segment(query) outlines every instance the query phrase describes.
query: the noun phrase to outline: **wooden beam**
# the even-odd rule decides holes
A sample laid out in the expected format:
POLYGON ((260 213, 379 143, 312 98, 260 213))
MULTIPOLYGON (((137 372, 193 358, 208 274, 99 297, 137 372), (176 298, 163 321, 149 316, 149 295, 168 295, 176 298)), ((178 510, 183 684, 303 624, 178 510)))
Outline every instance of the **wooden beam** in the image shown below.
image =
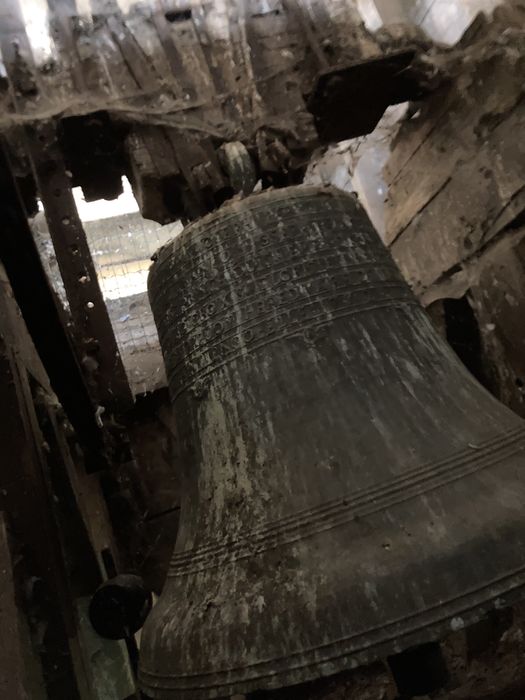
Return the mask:
POLYGON ((18 600, 20 596, 17 585, 18 581, 16 560, 20 553, 13 550, 13 544, 9 536, 5 513, 0 511, 0 624, 2 631, 0 638, 0 693, 2 698, 15 698, 21 700, 28 700, 32 698, 42 700, 46 697, 42 671, 32 647, 28 630, 28 623, 24 619, 23 611, 19 609, 18 600))
POLYGON ((82 70, 82 64, 79 58, 75 38, 73 31, 73 18, 77 16, 78 12, 75 0, 47 0, 49 26, 58 55, 58 59, 64 62, 67 70, 70 74, 71 81, 75 90, 80 93, 85 91, 86 85, 82 70))
POLYGON ((44 593, 46 600, 37 613, 48 627, 46 634, 46 684, 50 697, 66 697, 72 700, 80 700, 68 639, 73 638, 76 629, 71 607, 67 605, 69 594, 67 582, 64 575, 64 563, 57 546, 56 531, 49 505, 49 496, 38 452, 37 436, 33 431, 31 423, 32 405, 27 402, 25 392, 28 381, 28 373, 23 363, 18 364, 15 348, 6 344, 3 326, 0 331, 0 456, 2 467, 0 475, 0 507, 10 515, 16 537, 24 545, 24 561, 32 573, 31 586, 41 590, 29 590, 28 595, 29 601, 44 593))
MULTIPOLYGON (((132 397, 104 301, 100 289, 84 231, 73 199, 70 180, 58 141, 56 121, 44 121, 34 127, 28 126, 25 131, 29 156, 45 211, 59 266, 68 298, 80 357, 91 393, 96 403, 123 409, 132 406, 132 397)), ((7 28, 0 28, 0 44, 3 54, 6 71, 12 88, 14 104, 20 109, 24 106, 24 76, 37 73, 19 5, 15 0, 8 14, 7 28), (12 51, 12 47, 26 47, 23 64, 25 71, 20 73, 20 56, 12 51)), ((35 83, 30 93, 41 99, 41 92, 35 83)))
POLYGON ((28 149, 60 271, 69 303, 75 337, 79 346, 81 358, 92 393, 97 403, 124 410, 132 406, 132 398, 129 386, 98 279, 85 233, 74 200, 70 179, 58 140, 56 122, 41 122, 27 129, 28 149))
POLYGON ((21 112, 32 109, 42 98, 40 80, 34 63, 32 49, 25 28, 25 22, 19 2, 13 0, 12 2, 4 3, 1 11, 0 32, 0 48, 4 65, 8 71, 9 81, 11 89, 11 99, 17 110, 21 112))
POLYGON ((4 265, 12 288, 28 329, 55 391, 78 435, 86 454, 87 468, 91 471, 106 466, 103 435, 95 420, 95 407, 88 391, 68 334, 63 324, 57 301, 49 283, 30 229, 20 196, 11 169, 4 145, 0 141, 0 259, 4 265))

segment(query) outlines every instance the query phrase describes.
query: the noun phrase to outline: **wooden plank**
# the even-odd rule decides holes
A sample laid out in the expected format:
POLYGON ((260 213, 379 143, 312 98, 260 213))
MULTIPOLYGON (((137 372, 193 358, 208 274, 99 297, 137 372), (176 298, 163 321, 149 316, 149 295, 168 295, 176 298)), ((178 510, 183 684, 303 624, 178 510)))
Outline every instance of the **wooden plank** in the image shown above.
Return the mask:
POLYGON ((522 69, 522 64, 512 54, 500 53, 480 59, 467 74, 460 74, 455 82, 434 96, 415 123, 409 122, 399 133, 395 143, 393 153, 385 170, 389 191, 386 212, 386 243, 391 244, 413 219, 445 185, 458 164, 482 147, 485 140, 518 102, 522 93, 522 69))
POLYGON ((521 220, 525 211, 525 182, 523 187, 514 194, 495 219, 485 229, 479 246, 484 246, 503 231, 507 229, 516 228, 521 220))
POLYGON ((174 87, 176 99, 191 101, 191 95, 184 88, 184 84, 188 80, 184 76, 184 65, 179 51, 173 40, 169 25, 163 12, 158 11, 153 14, 152 20, 157 32, 166 57, 170 66, 171 74, 175 79, 174 87), (181 81, 180 76, 183 76, 181 81))
POLYGON ((405 167, 414 154, 425 145, 427 139, 435 128, 440 124, 443 117, 452 107, 458 96, 448 86, 438 91, 431 99, 426 101, 421 105, 418 117, 404 122, 390 144, 391 153, 383 172, 386 184, 390 186, 400 177, 405 167))
POLYGON ((180 71, 177 78, 183 89, 186 99, 205 105, 204 109, 205 117, 212 123, 220 118, 215 105, 215 86, 205 57, 203 52, 192 15, 187 19, 183 19, 179 21, 167 22, 169 35, 179 58, 178 64, 180 71))
POLYGON ((98 55, 98 61, 103 60, 112 100, 131 100, 138 96, 143 96, 139 84, 130 70, 115 39, 112 34, 105 17, 100 17, 96 22, 90 42, 90 49, 97 51, 98 55))
POLYGON ((414 62, 415 50, 398 51, 332 68, 319 74, 307 105, 314 116, 320 143, 336 143, 368 134, 374 130, 389 105, 399 103, 399 94, 403 94, 403 99, 420 94, 418 83, 415 79, 412 85, 406 78, 414 62))
MULTIPOLYGON (((61 89, 57 84, 47 114, 66 112, 68 116, 107 108, 126 122, 139 123, 145 120, 155 124, 205 132, 219 141, 240 141, 254 150, 259 146, 269 162, 276 161, 272 168, 289 168, 289 152, 297 153, 303 161, 317 144, 311 118, 302 101, 320 61, 325 65, 323 37, 307 14, 305 3, 298 0, 271 0, 275 5, 275 16, 267 10, 268 0, 250 0, 249 7, 244 3, 195 3, 173 2, 173 12, 167 12, 167 3, 158 3, 152 11, 145 6, 131 7, 125 19, 114 0, 95 0, 91 3, 93 22, 83 17, 73 17, 75 0, 49 0, 54 36, 59 47, 58 65, 72 68, 75 88, 72 95, 63 94, 63 100, 55 100, 61 89), (255 54, 259 80, 260 89, 255 85, 252 58, 255 54)), ((327 12, 317 0, 315 18, 330 19, 333 7, 327 12)), ((337 18, 340 25, 352 20, 353 15, 339 12, 342 0, 337 0, 337 18)), ((60 82, 57 75, 50 75, 51 84, 60 82)), ((71 80, 63 71, 64 83, 71 80)))
POLYGON ((130 14, 124 22, 146 58, 150 63, 159 79, 159 86, 168 94, 170 88, 175 82, 174 76, 172 75, 170 65, 155 27, 151 16, 137 11, 137 13, 130 14))
POLYGON ((393 255, 404 274, 416 291, 420 293, 469 258, 474 255, 518 215, 525 181, 525 144, 515 139, 515 134, 522 132, 525 127, 525 107, 521 105, 493 130, 477 151, 473 150, 471 158, 458 166, 445 185, 395 241, 391 247, 393 255))
POLYGON ((310 82, 312 82, 316 72, 325 70, 330 67, 330 62, 322 47, 322 39, 316 32, 309 18, 304 10, 300 5, 298 0, 283 0, 283 5, 290 18, 295 20, 295 25, 300 28, 306 40, 306 43, 313 58, 313 65, 310 71, 310 82))
POLYGON ((313 148, 318 142, 313 116, 306 108, 303 93, 303 86, 299 73, 293 69, 299 64, 304 51, 304 45, 297 30, 294 32, 295 17, 282 9, 274 12, 272 23, 269 19, 267 13, 259 14, 253 11, 258 7, 251 6, 251 16, 247 17, 246 34, 250 49, 250 56, 253 77, 262 106, 262 114, 256 127, 267 134, 265 139, 259 138, 260 156, 263 169, 286 172, 295 168, 294 153, 298 154, 301 166, 304 158, 304 148, 313 148))
POLYGON ((356 60, 363 60, 377 56, 382 53, 378 43, 372 34, 366 29, 361 15, 355 2, 348 2, 348 0, 333 0, 327 4, 324 0, 317 0, 317 4, 321 3, 326 6, 329 16, 328 26, 331 30, 331 39, 335 46, 334 55, 336 62, 348 62, 356 60))
POLYGON ((8 533, 5 513, 0 511, 0 625, 2 632, 0 639, 0 697, 21 700, 45 700, 46 696, 42 670, 34 656, 27 628, 28 623, 23 620, 23 612, 19 610, 17 600, 20 596, 20 591, 17 591, 17 576, 15 568, 17 553, 12 551, 12 543, 8 533), (30 667, 30 660, 34 660, 30 667))
POLYGON ((250 138, 256 128, 254 121, 258 113, 253 110, 254 101, 257 97, 251 77, 249 57, 249 48, 246 44, 245 20, 245 9, 243 4, 229 4, 224 7, 217 7, 211 3, 200 8, 195 8, 192 12, 192 17, 209 70, 215 85, 216 94, 222 109, 223 119, 228 127, 229 139, 237 139, 241 135, 245 138, 250 138))
MULTIPOLYGON (((39 359, 24 346, 33 345, 22 320, 14 311, 16 306, 7 283, 0 285, 0 424, 0 508, 9 514, 14 533, 23 555, 18 562, 18 571, 22 566, 25 587, 24 598, 34 626, 46 631, 38 643, 45 671, 46 697, 86 700, 99 696, 91 684, 91 656, 79 645, 76 606, 78 598, 88 599, 102 581, 101 562, 97 558, 77 499, 84 495, 75 491, 70 475, 73 467, 69 444, 76 438, 65 425, 61 408, 45 380, 43 386, 34 376, 42 376, 39 359)), ((41 697, 31 691, 30 699, 41 697)), ((97 515, 99 519, 104 514, 101 510, 97 515)))
POLYGON ((11 97, 16 111, 22 113, 34 111, 43 101, 42 85, 34 63, 32 49, 26 32, 24 19, 19 2, 14 0, 2 8, 0 27, 0 47, 3 63, 7 72, 11 89, 11 97))
POLYGON ((27 404, 24 387, 28 380, 27 373, 23 367, 18 367, 12 350, 6 347, 0 335, 0 444, 2 467, 0 478, 0 508, 9 512, 17 538, 24 544, 27 558, 32 562, 34 580, 41 579, 43 588, 50 600, 39 613, 43 618, 41 623, 49 625, 47 638, 54 641, 46 647, 48 661, 46 679, 48 693, 54 692, 56 697, 67 697, 73 700, 80 700, 68 639, 74 636, 75 626, 71 607, 68 607, 68 590, 63 567, 56 544, 56 534, 49 507, 47 490, 37 449, 36 436, 32 430, 30 416, 32 406, 27 404))
MULTIPOLYGON (((72 32, 79 60, 79 67, 86 90, 82 96, 84 101, 91 102, 101 99, 107 100, 112 92, 112 85, 109 69, 100 46, 101 38, 107 30, 102 21, 90 22, 79 16, 72 18, 72 32)), ((119 65, 117 64, 111 73, 117 77, 119 73, 119 65)))
POLYGON ((167 137, 164 128, 156 126, 136 125, 126 139, 126 146, 131 170, 130 175, 133 191, 143 217, 165 224, 185 214, 174 197, 169 201, 169 190, 178 183, 183 184, 183 178, 172 150, 171 143, 167 137))
POLYGON ((132 405, 131 393, 100 286, 85 233, 75 205, 70 181, 57 138, 56 125, 51 122, 42 122, 37 125, 27 129, 28 147, 49 230, 69 303, 74 330, 89 384, 98 403, 123 409, 132 405))
POLYGON ((88 535, 87 525, 83 519, 69 475, 72 469, 72 459, 68 444, 57 420, 57 407, 55 398, 34 382, 25 386, 25 398, 28 403, 32 403, 34 409, 30 413, 32 429, 46 447, 40 454, 43 475, 49 500, 49 510, 55 525, 55 535, 67 581, 71 606, 75 598, 91 595, 102 582, 101 571, 91 542, 88 535))
POLYGON ((2 326, 1 335, 7 345, 15 350, 17 360, 27 368, 31 375, 42 387, 51 392, 51 384, 29 334, 25 326, 20 319, 20 312, 14 300, 9 303, 8 301, 12 293, 12 289, 5 269, 0 262, 0 310, 2 326))
POLYGON ((146 93, 156 93, 159 88, 157 77, 153 66, 147 59, 121 16, 110 14, 106 20, 107 26, 114 40, 119 47, 126 65, 130 73, 139 87, 146 93))
POLYGON ((51 383, 79 437, 85 450, 89 469, 101 468, 106 465, 103 436, 95 420, 95 408, 88 392, 68 334, 63 325, 57 302, 43 268, 12 174, 4 146, 0 140, 0 219, 2 223, 2 234, 0 238, 0 258, 4 265, 18 304, 40 357, 49 375, 51 383))
POLYGON ((310 20, 316 34, 330 65, 360 60, 380 53, 378 46, 364 26, 360 15, 355 5, 347 0, 332 0, 328 3, 323 0, 299 0, 302 10, 310 20))
MULTIPOLYGON (((278 25, 278 15, 273 11, 263 16, 257 11, 259 3, 253 0, 239 7, 237 23, 240 53, 242 57, 245 78, 247 82, 245 104, 244 109, 248 119, 252 122, 260 165, 263 172, 273 172, 279 169, 279 163, 283 163, 285 171, 291 158, 290 152, 283 143, 284 129, 282 122, 272 114, 273 108, 272 102, 282 97, 277 93, 270 102, 260 93, 260 87, 265 88, 264 83, 268 73, 265 63, 264 41, 257 49, 257 31, 254 31, 253 21, 262 20, 265 26, 269 22, 275 29, 278 25)), ((275 64, 270 69, 275 72, 275 64)), ((281 111, 277 106, 276 111, 281 111)))
POLYGON ((32 47, 26 31, 24 16, 21 9, 19 0, 5 3, 5 9, 0 20, 0 46, 10 85, 12 102, 11 107, 15 115, 38 118, 42 113, 58 112, 64 110, 71 102, 74 88, 69 67, 69 59, 64 60, 64 55, 54 53, 46 57, 46 61, 36 65, 33 53, 39 47, 32 47))
POLYGON ((135 127, 128 137, 126 144, 131 170, 132 185, 143 216, 164 224, 177 218, 190 219, 203 215, 220 204, 225 192, 229 192, 231 185, 220 164, 215 145, 212 140, 200 134, 156 126, 141 125, 135 127))
POLYGON ((154 14, 153 20, 171 68, 171 76, 176 79, 176 96, 187 109, 195 109, 199 120, 204 127, 216 131, 224 127, 225 122, 220 99, 217 95, 215 82, 210 69, 193 16, 193 7, 181 12, 175 7, 172 11, 158 12, 154 14))
MULTIPOLYGON (((425 140, 415 150, 402 169, 395 177, 389 188, 385 212, 386 225, 385 242, 389 246, 412 220, 446 184, 459 162, 468 157, 476 147, 477 136, 473 127, 477 121, 476 116, 479 112, 479 104, 467 93, 460 95, 454 89, 443 108, 440 103, 434 120, 430 119, 428 127, 421 132, 417 129, 418 138, 423 136, 425 140)), ((411 139, 408 144, 414 144, 415 140, 411 139)))
POLYGON ((71 82, 67 89, 73 92, 82 93, 85 89, 85 82, 77 51, 73 28, 73 19, 77 13, 75 0, 47 0, 49 14, 48 19, 51 35, 58 53, 57 61, 63 68, 66 74, 65 79, 71 82))
POLYGON ((182 193, 187 217, 191 219, 201 216, 215 208, 213 194, 226 185, 211 140, 204 138, 200 138, 190 133, 184 133, 175 129, 166 129, 166 134, 171 144, 174 157, 187 184, 187 191, 182 193))
POLYGON ((306 109, 299 82, 293 70, 300 54, 298 28, 295 24, 296 16, 285 11, 279 0, 272 5, 264 3, 262 8, 259 0, 252 0, 247 4, 246 30, 254 79, 256 84, 258 93, 265 104, 267 113, 273 115, 279 115, 283 118, 291 114, 295 118, 297 112, 306 109))
POLYGON ((525 335, 523 331, 523 320, 525 316, 525 228, 521 228, 506 236, 488 249, 476 262, 471 271, 470 296, 479 325, 485 355, 490 361, 491 376, 496 378, 495 387, 499 399, 521 416, 525 417, 525 335))

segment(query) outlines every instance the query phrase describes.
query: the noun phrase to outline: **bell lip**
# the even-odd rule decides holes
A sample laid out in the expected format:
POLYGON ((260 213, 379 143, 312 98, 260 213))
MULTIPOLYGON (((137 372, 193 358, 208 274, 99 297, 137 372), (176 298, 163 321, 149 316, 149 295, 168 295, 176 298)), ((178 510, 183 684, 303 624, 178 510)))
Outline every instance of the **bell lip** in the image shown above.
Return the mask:
MULTIPOLYGON (((220 676, 242 675, 243 668, 189 675, 197 685, 183 687, 180 683, 185 677, 156 674, 146 671, 140 663, 138 676, 140 688, 153 700, 216 700, 257 691, 282 689, 337 675, 345 671, 349 672, 402 652, 411 647, 433 641, 440 641, 450 634, 472 626, 484 618, 490 611, 508 608, 525 599, 525 563, 519 573, 514 572, 456 600, 454 607, 443 604, 433 610, 434 615, 447 607, 447 612, 440 619, 429 622, 424 621, 429 610, 414 614, 413 621, 418 623, 416 628, 399 630, 383 641, 368 644, 354 652, 342 650, 320 659, 321 647, 296 654, 303 662, 299 665, 279 671, 256 673, 249 677, 219 681, 220 676), (491 588, 491 594, 488 599, 483 592, 491 588), (206 683, 206 677, 215 677, 215 681, 206 683), (474 600, 467 604, 475 595, 483 599, 474 600), (308 662, 307 657, 318 660, 308 662)), ((261 662, 256 665, 270 668, 288 661, 290 657, 261 662)), ((333 648, 338 646, 337 641, 329 645, 333 648)))
POLYGON ((342 199, 353 202, 361 214, 365 213, 355 194, 341 190, 331 185, 293 185, 288 187, 276 189, 270 189, 251 194, 243 198, 229 200, 216 210, 202 217, 191 222, 183 228, 180 234, 158 249, 152 257, 153 262, 149 270, 149 280, 155 271, 159 269, 172 254, 175 247, 181 244, 182 240, 196 230, 204 231, 209 226, 228 215, 236 216, 244 212, 253 210, 266 205, 268 201, 274 202, 288 199, 292 196, 296 200, 304 197, 309 198, 313 196, 322 196, 342 199))

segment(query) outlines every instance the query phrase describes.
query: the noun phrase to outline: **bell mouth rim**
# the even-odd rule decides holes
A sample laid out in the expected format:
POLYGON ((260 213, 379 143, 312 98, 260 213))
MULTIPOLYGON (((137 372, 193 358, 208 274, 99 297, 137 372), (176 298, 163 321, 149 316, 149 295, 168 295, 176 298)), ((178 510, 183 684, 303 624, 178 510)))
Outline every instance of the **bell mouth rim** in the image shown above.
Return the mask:
MULTIPOLYGON (((394 629, 387 638, 366 644, 354 651, 342 649, 338 652, 324 658, 319 658, 320 650, 327 646, 335 651, 345 643, 344 639, 294 654, 301 663, 291 667, 289 661, 290 655, 254 663, 249 666, 188 675, 165 675, 147 671, 140 665, 138 675, 140 687, 155 700, 209 700, 254 692, 258 690, 272 690, 290 687, 323 678, 328 678, 343 672, 356 670, 420 644, 438 641, 450 633, 471 627, 485 617, 490 611, 511 607, 524 599, 525 577, 525 563, 520 571, 507 574, 495 582, 487 584, 456 599, 456 605, 439 618, 430 623, 425 619, 430 612, 439 612, 447 605, 446 601, 431 610, 425 610, 414 613, 413 618, 418 621, 418 625, 402 632, 394 629), (254 673, 235 679, 234 675, 240 676, 244 670, 255 666, 273 668, 279 664, 287 664, 282 670, 254 673), (501 588, 494 588, 489 599, 482 593, 498 582, 501 588), (478 594, 482 599, 466 604, 468 599, 478 594), (205 682, 206 677, 215 677, 215 682, 205 682), (183 682, 187 679, 194 679, 192 686, 183 682), (509 586, 509 580, 517 579, 513 585, 509 586)), ((399 625, 399 621, 395 621, 383 627, 399 625)))

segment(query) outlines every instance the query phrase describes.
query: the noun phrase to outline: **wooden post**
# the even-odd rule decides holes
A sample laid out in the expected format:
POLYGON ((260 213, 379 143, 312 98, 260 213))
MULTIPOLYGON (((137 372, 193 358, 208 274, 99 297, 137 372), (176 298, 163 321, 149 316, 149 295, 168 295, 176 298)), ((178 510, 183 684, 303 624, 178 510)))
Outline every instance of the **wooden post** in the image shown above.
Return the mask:
MULTIPOLYGON (((95 402, 124 410, 133 405, 132 397, 107 310, 100 288, 83 227, 77 212, 65 163, 58 140, 56 120, 39 121, 37 125, 26 127, 28 152, 33 168, 70 307, 74 333, 84 374, 95 402)), ((24 111, 27 101, 42 101, 45 97, 36 79, 36 70, 19 3, 15 0, 10 6, 5 27, 0 28, 0 46, 12 91, 12 100, 19 110, 24 111)))
POLYGON ((16 361, 19 354, 28 350, 28 346, 12 347, 18 341, 11 333, 9 326, 0 328, 0 457, 2 467, 0 479, 0 507, 10 515, 17 538, 24 544, 24 559, 31 574, 32 588, 41 589, 51 599, 38 603, 38 597, 43 595, 36 590, 27 592, 29 600, 35 599, 39 616, 49 626, 46 634, 50 673, 46 680, 47 687, 58 693, 55 697, 66 697, 75 700, 80 699, 68 641, 75 633, 75 624, 72 608, 68 606, 69 594, 64 572, 64 563, 58 550, 55 525, 49 505, 47 488, 39 459, 37 440, 31 425, 32 405, 27 402, 26 395, 28 376, 24 363, 16 361))
POLYGON ((105 455, 103 434, 95 420, 95 407, 87 389, 68 334, 37 250, 4 148, 0 142, 0 220, 2 224, 0 239, 0 259, 4 265, 16 299, 36 348, 50 378, 52 386, 77 432, 85 452, 88 469, 94 471, 108 465, 105 455))
POLYGON ((28 149, 60 271, 69 303, 73 327, 87 381, 97 402, 124 410, 131 406, 132 398, 129 386, 107 310, 102 294, 84 229, 77 210, 72 191, 70 179, 58 140, 56 122, 46 121, 27 128, 28 149))
POLYGON ((46 696, 42 668, 31 645, 28 624, 18 603, 20 596, 17 586, 18 581, 16 561, 19 552, 14 551, 8 531, 5 512, 0 512, 0 623, 2 631, 0 638, 0 695, 4 698, 15 698, 19 700, 45 700, 46 696))
MULTIPOLYGON (((134 685, 125 651, 114 642, 90 646, 86 639, 90 634, 89 624, 85 613, 90 597, 102 582, 101 548, 108 540, 92 537, 80 504, 91 499, 84 490, 77 491, 71 477, 74 470, 70 444, 74 437, 50 388, 47 376, 14 301, 9 284, 0 265, 0 465, 0 580, 5 584, 1 592, 11 594, 2 528, 1 510, 7 514, 18 549, 16 563, 20 595, 20 601, 35 633, 46 687, 46 697, 82 700, 109 697, 102 689, 107 688, 109 664, 91 664, 94 655, 106 652, 111 660, 110 685, 121 688, 120 698, 130 693, 134 685)), ((0 595, 0 622, 5 623, 4 633, 10 635, 11 647, 0 644, 0 688, 16 680, 17 641, 12 605, 8 597, 0 595), (7 660, 13 665, 7 678, 1 673, 7 660)), ((23 693, 6 691, 1 697, 23 699, 23 693)), ((20 675, 29 681, 38 670, 33 668, 20 675)), ((31 687, 28 697, 40 700, 42 696, 31 687)), ((103 508, 96 517, 104 521, 103 508)))

